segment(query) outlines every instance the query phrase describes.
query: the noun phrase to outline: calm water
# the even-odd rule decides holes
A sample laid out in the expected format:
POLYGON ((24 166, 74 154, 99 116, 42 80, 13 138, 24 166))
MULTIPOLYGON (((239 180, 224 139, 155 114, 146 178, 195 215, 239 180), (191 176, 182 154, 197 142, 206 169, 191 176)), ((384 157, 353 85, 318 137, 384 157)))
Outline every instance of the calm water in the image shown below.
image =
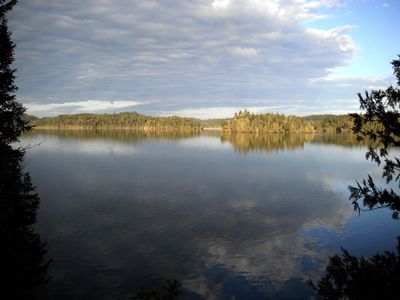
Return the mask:
POLYGON ((366 148, 357 144, 352 136, 256 136, 248 135, 222 136, 218 133, 197 135, 185 134, 150 134, 112 131, 108 132, 68 131, 60 132, 47 131, 27 135, 22 139, 23 144, 37 145, 27 151, 26 164, 42 201, 36 229, 47 242, 48 256, 52 261, 49 271, 51 279, 42 295, 55 299, 130 299, 138 287, 159 286, 166 279, 179 278, 185 289, 185 297, 191 299, 309 299, 314 293, 303 281, 307 278, 318 278, 325 269, 328 256, 339 252, 341 245, 357 255, 370 255, 379 250, 394 249, 396 235, 400 232, 398 222, 392 221, 390 212, 381 210, 371 213, 356 214, 349 203, 347 186, 369 174, 379 178, 380 174, 375 165, 364 158, 366 148))

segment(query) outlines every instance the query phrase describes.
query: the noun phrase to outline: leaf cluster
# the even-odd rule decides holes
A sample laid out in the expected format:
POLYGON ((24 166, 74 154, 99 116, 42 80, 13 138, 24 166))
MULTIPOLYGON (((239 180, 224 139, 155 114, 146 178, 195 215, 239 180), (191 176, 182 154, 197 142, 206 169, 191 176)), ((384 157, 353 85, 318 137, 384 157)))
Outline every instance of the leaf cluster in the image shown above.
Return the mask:
POLYGON ((342 248, 342 256, 336 255, 330 258, 326 274, 316 285, 310 280, 306 281, 317 291, 318 294, 326 299, 358 299, 362 300, 367 299, 398 299, 398 288, 400 281, 400 240, 398 237, 397 254, 389 251, 378 253, 368 259, 361 257, 351 256, 349 252, 342 248))
MULTIPOLYGON (((382 176, 388 185, 392 181, 396 181, 396 187, 400 187, 400 162, 399 158, 390 156, 390 148, 400 145, 400 91, 399 87, 390 86, 384 90, 372 90, 371 92, 359 93, 360 108, 366 112, 363 114, 352 114, 354 121, 354 130, 359 140, 369 139, 371 143, 366 154, 366 158, 382 166, 383 170, 382 176)), ((388 207, 393 210, 393 218, 398 218, 400 210, 400 196, 391 188, 377 188, 370 175, 368 179, 358 182, 356 186, 349 186, 350 196, 355 210, 359 211, 367 209, 370 210, 379 208, 388 207)), ((394 73, 397 78, 398 85, 400 85, 400 59, 392 62, 394 73)))
POLYGON ((167 280, 163 286, 161 288, 157 289, 140 289, 133 298, 135 300, 174 300, 178 299, 181 295, 183 295, 182 287, 181 283, 177 280, 167 280))
MULTIPOLYGON (((311 280, 307 281, 316 291, 320 295, 327 299, 398 299, 398 287, 400 283, 400 238, 398 238, 397 254, 390 251, 379 253, 368 259, 351 255, 344 248, 342 256, 335 255, 331 257, 325 274, 316 285, 311 280)), ((383 164, 383 172, 382 176, 388 185, 391 181, 396 181, 396 188, 400 185, 399 181, 400 161, 397 157, 390 157, 390 147, 399 146, 400 130, 400 115, 399 111, 400 95, 399 89, 391 86, 384 90, 374 90, 363 95, 359 93, 360 107, 366 112, 362 114, 353 114, 354 122, 354 130, 359 140, 368 139, 371 143, 365 157, 379 164, 383 164)), ((376 185, 371 176, 368 175, 368 178, 358 182, 356 186, 349 186, 350 196, 355 210, 373 210, 381 208, 390 208, 393 212, 392 218, 398 219, 400 208, 400 197, 398 192, 389 187, 381 188, 376 185), (358 202, 362 201, 362 205, 358 202)), ((400 85, 400 55, 398 60, 394 60, 392 63, 398 86, 400 85)))

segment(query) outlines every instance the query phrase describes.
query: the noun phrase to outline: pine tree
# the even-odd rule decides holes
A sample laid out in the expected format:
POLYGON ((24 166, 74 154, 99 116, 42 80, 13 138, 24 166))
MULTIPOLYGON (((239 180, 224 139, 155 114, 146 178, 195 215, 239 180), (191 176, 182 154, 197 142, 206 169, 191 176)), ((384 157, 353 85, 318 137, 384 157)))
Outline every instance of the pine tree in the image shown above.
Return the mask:
POLYGON ((15 45, 11 39, 11 33, 8 29, 8 24, 6 16, 6 13, 12 9, 17 2, 16 0, 7 1, 5 0, 0 0, 0 143, 8 144, 19 140, 17 139, 23 131, 30 129, 27 123, 24 119, 25 108, 16 99, 15 93, 18 89, 14 83, 16 70, 11 67, 14 60, 14 51, 15 45))
MULTIPOLYGON (((365 110, 365 114, 352 114, 355 124, 354 129, 360 140, 368 138, 373 142, 366 154, 366 158, 376 162, 379 165, 383 165, 383 172, 382 176, 388 183, 392 181, 396 182, 397 187, 400 187, 400 158, 389 155, 389 148, 400 146, 400 55, 397 60, 392 61, 394 74, 397 80, 397 87, 390 86, 384 90, 373 90, 369 93, 367 92, 363 95, 358 93, 361 109, 365 110)), ((350 186, 351 195, 350 197, 356 210, 371 210, 388 207, 393 211, 393 218, 398 219, 400 212, 400 196, 398 191, 389 186, 385 188, 377 187, 370 175, 368 179, 358 182, 356 186, 350 186), (359 202, 363 202, 361 206, 359 202)))
MULTIPOLYGON (((397 252, 387 251, 376 254, 370 258, 358 257, 352 255, 344 249, 342 256, 336 255, 330 258, 325 275, 315 284, 310 280, 306 281, 316 290, 318 295, 322 296, 326 299, 398 299, 398 288, 400 284, 400 237, 398 237, 397 252)), ((358 136, 359 140, 369 139, 371 143, 369 150, 366 154, 366 158, 375 161, 378 165, 383 164, 383 177, 387 183, 394 181, 396 186, 400 188, 400 158, 389 154, 389 148, 400 146, 400 57, 392 62, 394 73, 397 80, 397 87, 390 86, 384 90, 373 90, 362 95, 358 94, 360 102, 360 108, 365 110, 365 114, 352 114, 354 121, 354 131, 358 136)), ((356 210, 360 211, 387 208, 393 210, 393 219, 399 219, 400 211, 400 196, 398 190, 391 187, 383 188, 377 186, 370 175, 355 186, 349 187, 351 193, 350 197, 356 210)))

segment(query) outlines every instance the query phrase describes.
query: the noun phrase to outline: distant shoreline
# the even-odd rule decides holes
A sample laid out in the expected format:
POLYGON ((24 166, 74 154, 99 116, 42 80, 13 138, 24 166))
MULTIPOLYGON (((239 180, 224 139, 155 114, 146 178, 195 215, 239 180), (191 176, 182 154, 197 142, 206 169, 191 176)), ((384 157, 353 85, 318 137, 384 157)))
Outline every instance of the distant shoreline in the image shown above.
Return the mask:
POLYGON ((207 131, 239 133, 340 133, 351 132, 354 125, 351 115, 316 115, 301 117, 276 113, 255 114, 245 110, 237 112, 232 118, 224 119, 213 119, 203 120, 192 118, 174 116, 168 117, 158 117, 142 115, 136 112, 127 112, 115 114, 84 114, 62 115, 51 117, 46 117, 40 118, 33 116, 26 115, 26 119, 30 124, 38 129, 51 129, 56 130, 61 129, 84 130, 109 130, 113 129, 122 130, 168 131, 190 131, 194 132, 207 131))
POLYGON ((134 127, 120 126, 122 127, 116 126, 61 126, 39 126, 33 125, 33 130, 130 130, 153 131, 198 131, 205 130, 200 128, 170 127, 134 127))

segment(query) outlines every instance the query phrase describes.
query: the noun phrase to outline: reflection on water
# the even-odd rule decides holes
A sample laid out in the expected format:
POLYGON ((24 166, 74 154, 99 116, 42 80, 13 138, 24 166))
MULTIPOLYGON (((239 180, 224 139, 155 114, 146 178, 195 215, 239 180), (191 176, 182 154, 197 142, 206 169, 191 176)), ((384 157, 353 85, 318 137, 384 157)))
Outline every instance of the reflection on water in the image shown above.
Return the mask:
POLYGON ((39 134, 46 136, 52 136, 65 139, 88 140, 96 140, 109 139, 124 142, 134 143, 145 139, 176 140, 192 137, 199 136, 201 132, 188 130, 176 131, 177 130, 169 131, 139 130, 109 130, 105 129, 95 130, 71 130, 65 129, 53 130, 55 129, 41 130, 39 129, 26 134, 26 136, 35 136, 39 134))
POLYGON ((159 286, 166 279, 180 279, 185 287, 186 298, 287 299, 305 299, 313 296, 313 291, 304 283, 304 278, 317 278, 325 268, 328 256, 336 252, 341 245, 350 250, 354 249, 365 255, 394 246, 395 224, 383 215, 368 216, 368 220, 355 216, 348 201, 347 184, 375 170, 375 165, 364 160, 365 147, 350 148, 342 146, 344 135, 333 138, 318 136, 239 136, 221 137, 217 134, 199 135, 176 135, 167 138, 124 131, 94 133, 74 131, 51 133, 47 131, 24 137, 24 144, 43 143, 28 152, 30 170, 43 202, 39 217, 38 229, 48 242, 49 255, 54 259, 50 269, 52 279, 47 293, 62 299, 128 299, 139 286, 159 286))
POLYGON ((1 245, 0 249, 1 265, 1 294, 4 299, 39 299, 38 294, 39 289, 47 281, 47 274, 48 262, 45 257, 46 252, 45 245, 39 234, 35 232, 33 226, 36 221, 36 216, 40 200, 33 188, 29 174, 24 172, 23 167, 24 153, 20 150, 16 150, 7 145, 0 143, 0 219, 1 245))
POLYGON ((291 149, 303 148, 305 143, 310 143, 333 144, 351 147, 358 146, 361 144, 356 140, 356 136, 351 134, 332 134, 328 135, 320 134, 264 134, 232 133, 224 132, 221 137, 221 141, 229 141, 234 146, 235 150, 246 153, 252 151, 265 151, 270 152, 291 149))

